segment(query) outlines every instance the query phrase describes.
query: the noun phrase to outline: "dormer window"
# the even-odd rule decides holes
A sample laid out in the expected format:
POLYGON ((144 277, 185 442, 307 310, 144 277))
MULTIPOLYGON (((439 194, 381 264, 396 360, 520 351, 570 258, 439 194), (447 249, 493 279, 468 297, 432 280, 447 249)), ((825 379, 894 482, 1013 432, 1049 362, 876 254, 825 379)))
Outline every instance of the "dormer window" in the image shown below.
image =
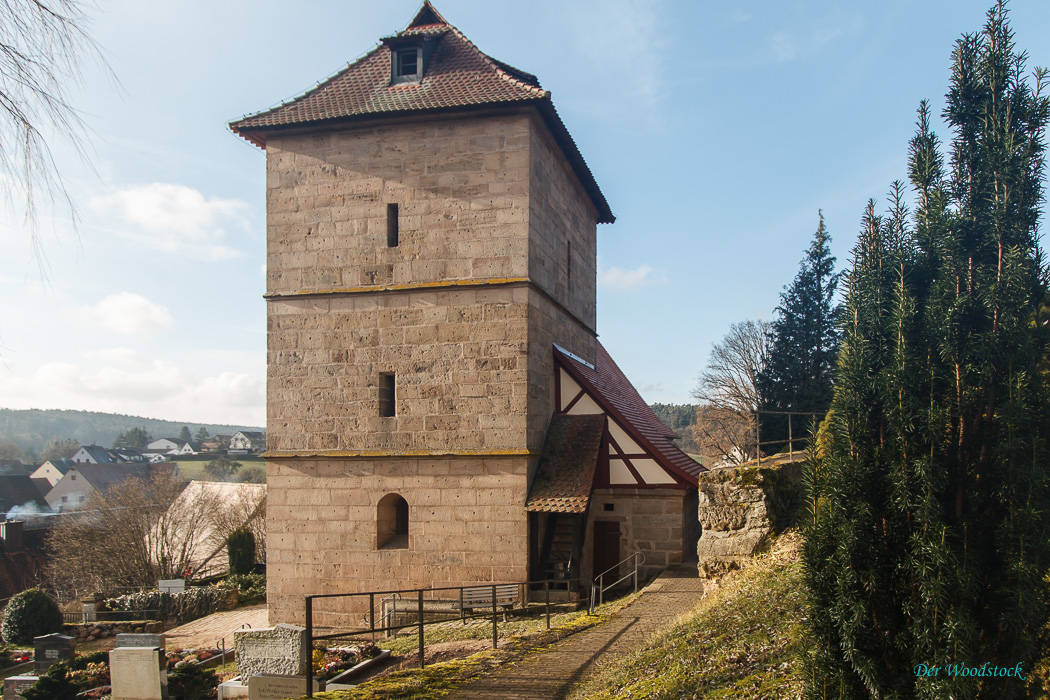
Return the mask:
POLYGON ((409 47, 399 49, 394 52, 394 71, 393 82, 405 82, 416 81, 421 78, 421 60, 419 47, 409 47))

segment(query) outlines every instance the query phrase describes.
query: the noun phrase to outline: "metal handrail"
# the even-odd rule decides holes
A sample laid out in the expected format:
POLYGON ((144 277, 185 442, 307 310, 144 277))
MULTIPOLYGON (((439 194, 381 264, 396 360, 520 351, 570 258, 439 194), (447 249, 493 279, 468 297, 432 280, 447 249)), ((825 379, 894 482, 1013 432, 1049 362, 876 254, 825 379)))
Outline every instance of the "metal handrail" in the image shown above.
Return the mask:
POLYGON ((644 553, 640 551, 636 551, 612 567, 598 575, 594 580, 596 584, 592 584, 597 592, 596 596, 593 590, 590 599, 590 608, 589 612, 593 614, 596 607, 595 599, 597 598, 597 605, 602 604, 604 592, 616 586, 625 580, 633 576, 634 580, 634 592, 637 593, 638 589, 638 571, 640 564, 644 563, 645 558, 644 553), (607 586, 603 586, 604 576, 613 571, 619 571, 620 566, 633 560, 634 564, 633 571, 620 578, 607 586))
MULTIPOLYGON (((511 584, 518 586, 523 610, 528 607, 525 601, 526 592, 530 586, 542 584, 544 588, 544 602, 537 606, 546 611, 546 623, 549 630, 552 604, 550 600, 550 586, 576 582, 582 584, 581 579, 543 579, 524 582, 476 583, 466 586, 458 586, 346 593, 314 594, 305 596, 305 623, 308 648, 312 649, 314 641, 367 635, 371 634, 373 638, 376 632, 396 632, 403 629, 416 628, 419 632, 419 661, 421 669, 424 664, 424 627, 428 624, 438 624, 449 620, 424 621, 424 593, 437 593, 447 591, 458 591, 461 599, 463 589, 491 589, 491 611, 466 615, 460 608, 460 619, 492 618, 492 647, 497 649, 499 609, 506 606, 499 602, 497 591, 499 587, 511 584), (369 599, 368 629, 350 630, 333 634, 315 635, 313 623, 313 604, 315 599, 365 597, 369 599), (417 599, 415 608, 418 615, 417 622, 398 625, 396 617, 381 627, 375 626, 375 596, 386 596, 383 600, 395 597, 400 600, 411 599, 410 593, 417 599)), ((313 662, 306 665, 307 697, 313 697, 313 662)), ((443 602, 456 603, 456 598, 441 598, 443 602)), ((403 610, 407 613, 414 608, 409 602, 403 610)), ((582 599, 578 597, 572 603, 579 604, 582 599)))

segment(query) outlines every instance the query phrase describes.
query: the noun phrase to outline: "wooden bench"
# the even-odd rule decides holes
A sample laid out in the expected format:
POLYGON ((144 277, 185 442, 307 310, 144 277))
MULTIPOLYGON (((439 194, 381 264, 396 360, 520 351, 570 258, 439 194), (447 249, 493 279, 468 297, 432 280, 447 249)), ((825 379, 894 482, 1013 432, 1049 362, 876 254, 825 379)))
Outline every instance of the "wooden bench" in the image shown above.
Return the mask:
MULTIPOLYGON (((461 589, 460 600, 460 606, 462 610, 493 609, 493 586, 489 586, 480 586, 461 589)), ((504 621, 506 618, 506 609, 511 609, 519 602, 520 584, 495 584, 495 607, 503 609, 504 621)))

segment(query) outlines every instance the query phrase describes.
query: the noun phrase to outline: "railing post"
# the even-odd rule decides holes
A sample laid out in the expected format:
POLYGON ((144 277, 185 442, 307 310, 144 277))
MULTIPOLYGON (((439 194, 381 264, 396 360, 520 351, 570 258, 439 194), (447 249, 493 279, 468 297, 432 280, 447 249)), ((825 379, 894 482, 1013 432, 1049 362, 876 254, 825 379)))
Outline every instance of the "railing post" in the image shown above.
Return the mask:
POLYGON ((793 447, 792 424, 792 413, 788 411, 788 423, 789 445, 789 457, 793 457, 793 447))
POLYGON ((421 670, 424 666, 424 593, 422 588, 418 592, 418 633, 419 637, 418 642, 419 664, 421 670))
POLYGON ((312 608, 312 596, 305 596, 305 616, 307 647, 308 652, 306 677, 307 693, 307 697, 313 697, 313 637, 312 608))
POLYGON ((369 592, 369 613, 368 613, 370 624, 371 643, 375 644, 375 628, 374 619, 375 613, 374 596, 374 592, 369 592))
POLYGON ((545 579, 544 584, 545 595, 546 615, 546 629, 549 630, 550 628, 550 606, 549 585, 549 581, 545 579))
POLYGON ((633 556, 634 564, 634 593, 638 593, 638 558, 637 553, 633 556))
POLYGON ((498 634, 497 627, 497 606, 496 587, 494 584, 492 587, 492 648, 497 649, 497 638, 498 634))
POLYGON ((761 463, 761 453, 760 426, 760 414, 757 410, 755 413, 756 431, 756 453, 757 461, 760 466, 761 463))
POLYGON ((466 626, 466 621, 463 596, 464 589, 461 586, 459 589, 459 600, 461 615, 461 622, 466 626))

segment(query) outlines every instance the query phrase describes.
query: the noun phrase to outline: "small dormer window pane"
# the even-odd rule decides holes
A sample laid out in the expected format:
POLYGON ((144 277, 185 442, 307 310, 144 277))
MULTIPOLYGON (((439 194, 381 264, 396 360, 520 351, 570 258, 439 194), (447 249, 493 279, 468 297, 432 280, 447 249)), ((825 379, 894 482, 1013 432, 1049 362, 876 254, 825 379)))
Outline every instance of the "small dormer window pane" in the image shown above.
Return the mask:
POLYGON ((418 50, 415 48, 398 50, 397 54, 396 77, 412 77, 418 74, 418 50))

